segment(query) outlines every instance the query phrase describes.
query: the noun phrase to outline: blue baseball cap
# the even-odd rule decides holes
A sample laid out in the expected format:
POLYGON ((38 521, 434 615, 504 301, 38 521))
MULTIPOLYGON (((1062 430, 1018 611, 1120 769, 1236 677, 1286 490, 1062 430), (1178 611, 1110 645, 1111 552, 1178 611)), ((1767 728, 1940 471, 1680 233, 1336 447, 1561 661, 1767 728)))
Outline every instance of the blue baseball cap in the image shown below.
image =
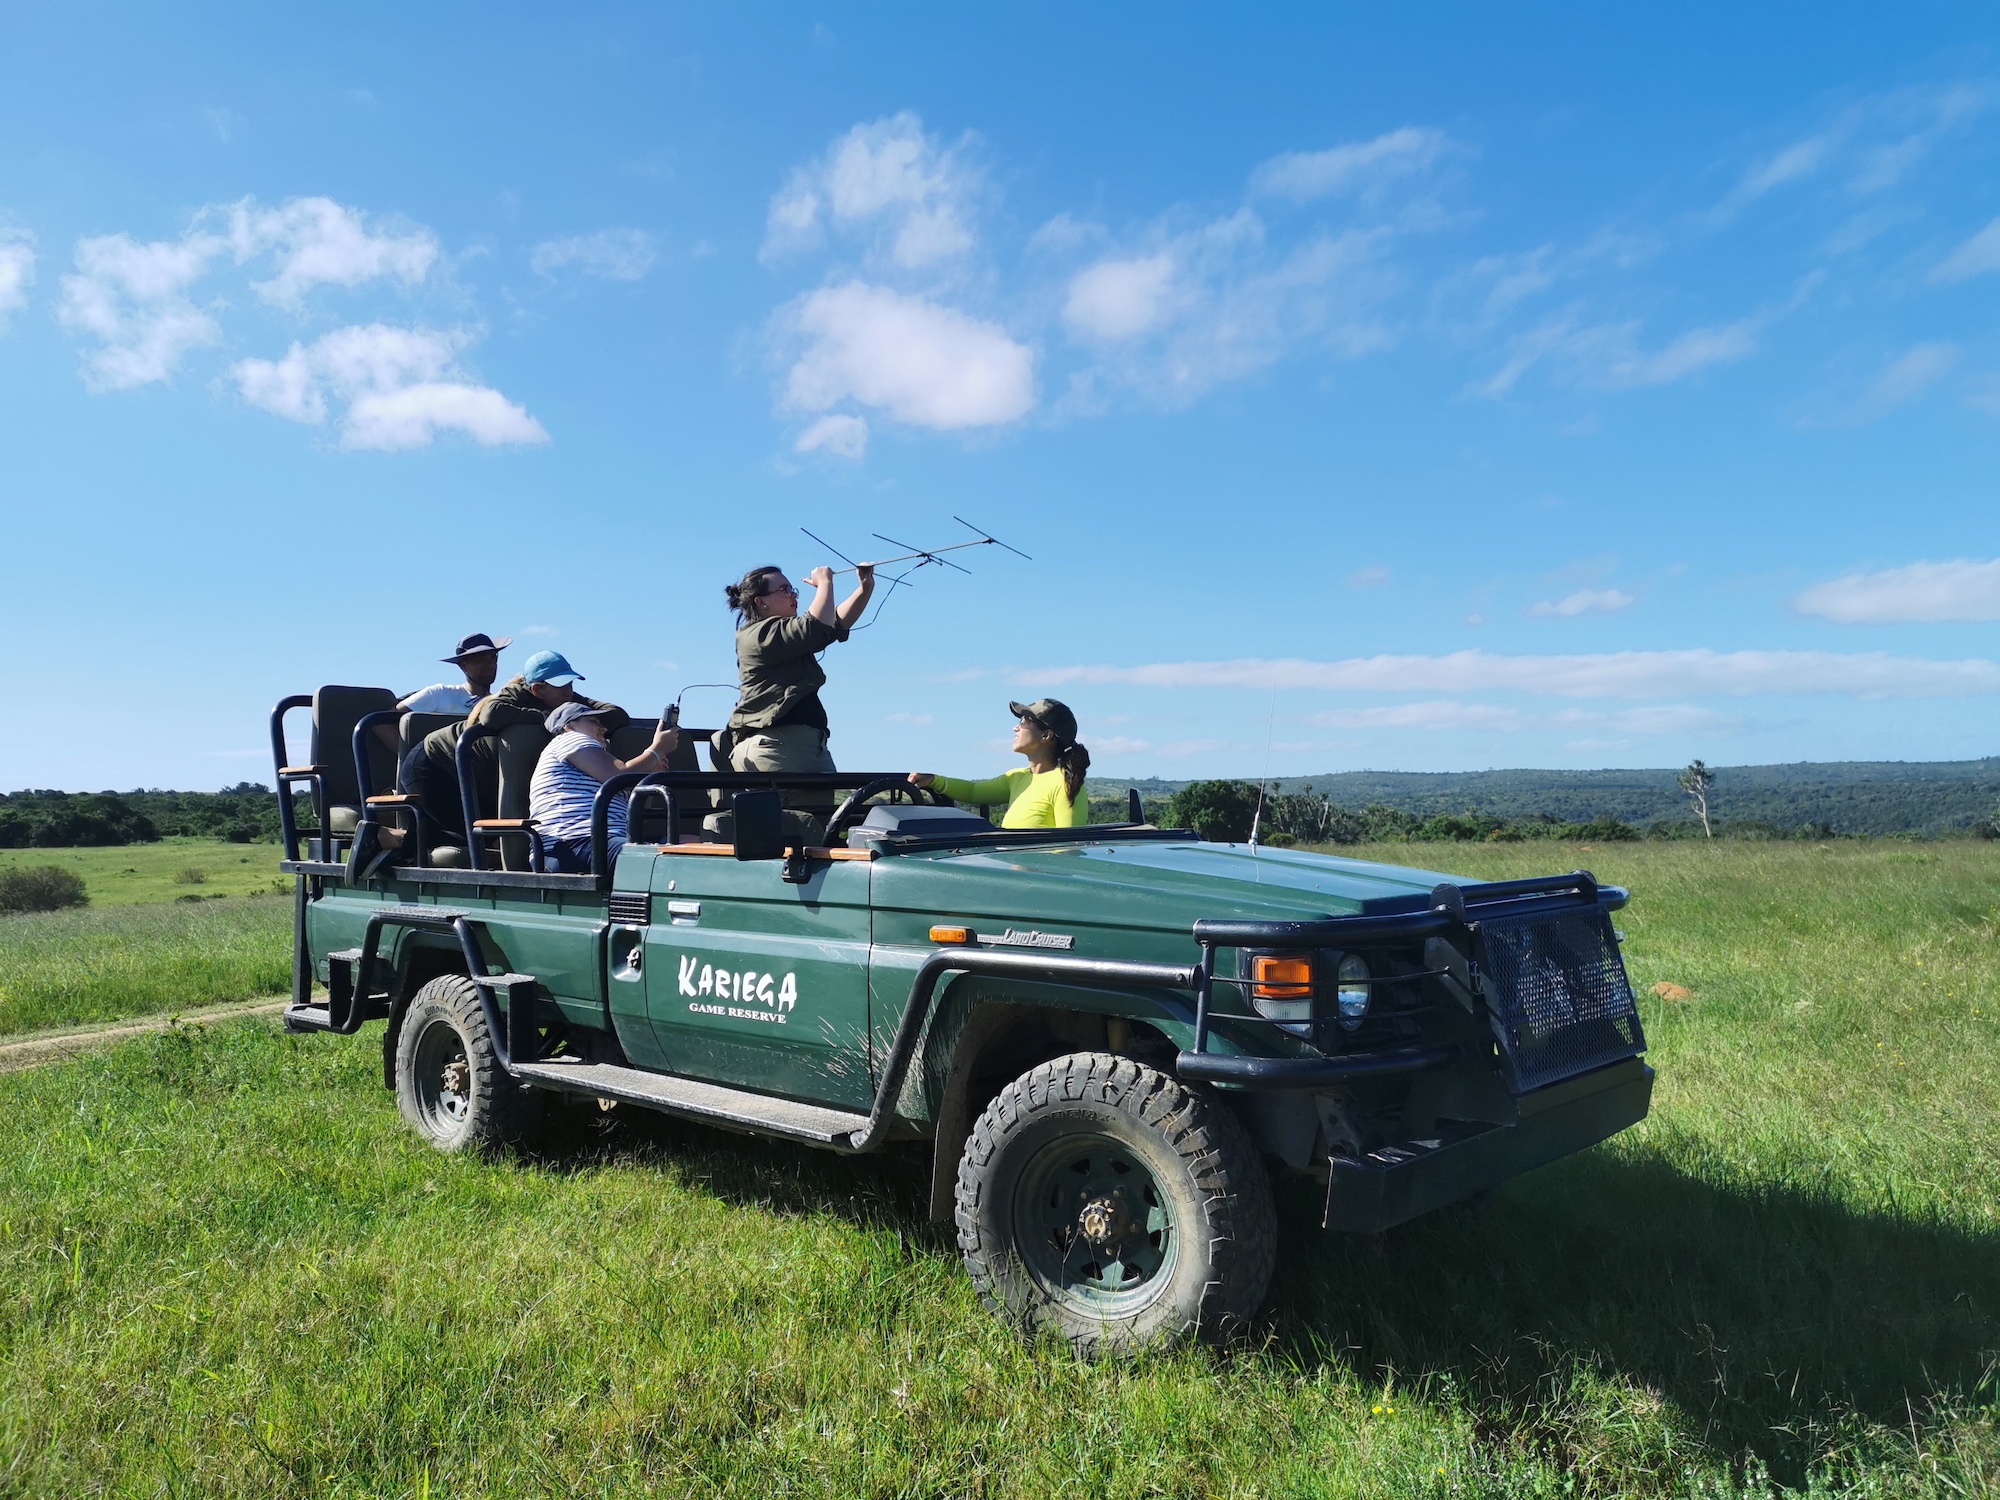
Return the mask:
POLYGON ((577 673, 561 653, 551 650, 542 650, 528 658, 522 669, 524 679, 530 683, 543 683, 560 686, 583 680, 583 674, 577 673))

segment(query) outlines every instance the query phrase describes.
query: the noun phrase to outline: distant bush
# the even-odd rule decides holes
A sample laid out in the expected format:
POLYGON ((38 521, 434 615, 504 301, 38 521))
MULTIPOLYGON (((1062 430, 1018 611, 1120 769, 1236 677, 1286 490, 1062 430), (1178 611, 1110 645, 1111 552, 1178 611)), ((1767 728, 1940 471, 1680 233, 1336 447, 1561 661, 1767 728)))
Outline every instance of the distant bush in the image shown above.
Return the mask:
POLYGON ((277 795, 261 784, 244 782, 210 793, 151 790, 91 793, 34 790, 0 795, 0 848, 98 846, 150 842, 166 837, 217 838, 239 843, 277 840, 281 829, 277 795))
POLYGON ((1256 784, 1235 780, 1196 781, 1175 793, 1169 802, 1161 826, 1176 828, 1193 828, 1204 840, 1242 842, 1249 838, 1258 809, 1259 789, 1256 784))
POLYGON ((31 867, 20 867, 0 872, 0 914, 47 912, 86 905, 89 899, 84 880, 73 872, 54 865, 31 867))
POLYGON ((172 878, 174 883, 188 885, 205 883, 208 878, 207 872, 199 867, 190 866, 177 871, 172 878))

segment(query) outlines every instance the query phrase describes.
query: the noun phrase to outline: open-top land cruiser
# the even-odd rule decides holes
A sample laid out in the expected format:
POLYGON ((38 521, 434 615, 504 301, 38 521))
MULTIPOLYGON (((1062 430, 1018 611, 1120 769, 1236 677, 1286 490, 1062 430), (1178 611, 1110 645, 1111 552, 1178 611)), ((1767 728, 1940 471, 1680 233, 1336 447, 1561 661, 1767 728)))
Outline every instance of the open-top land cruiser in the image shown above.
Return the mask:
MULTIPOLYGON (((1627 897, 1584 872, 1490 884, 1316 854, 1219 843, 1147 824, 1135 793, 1126 824, 1011 831, 912 789, 901 775, 776 776, 700 770, 688 730, 672 770, 614 776, 597 797, 594 872, 543 873, 526 819, 479 819, 468 784, 462 848, 412 837, 406 862, 367 869, 368 823, 422 827, 423 809, 381 786, 389 753, 375 726, 400 727, 386 692, 329 687, 279 704, 271 724, 297 914, 292 1027, 348 1034, 382 1021, 384 1079, 411 1125, 447 1151, 526 1139, 550 1093, 607 1100, 846 1154, 923 1142, 932 1159, 932 1214, 954 1220, 967 1269, 996 1313, 1094 1350, 1180 1337, 1226 1338, 1256 1311, 1272 1273, 1275 1239, 1269 1169, 1320 1178, 1329 1230, 1381 1230, 1602 1140, 1645 1117, 1653 1078, 1611 915, 1627 897), (287 763, 284 715, 313 709, 310 764, 287 763), (839 801, 811 844, 784 797, 839 801), (628 795, 631 841, 605 865, 608 807, 628 795)), ((501 751, 501 812, 519 797, 541 730, 525 725, 501 751)))

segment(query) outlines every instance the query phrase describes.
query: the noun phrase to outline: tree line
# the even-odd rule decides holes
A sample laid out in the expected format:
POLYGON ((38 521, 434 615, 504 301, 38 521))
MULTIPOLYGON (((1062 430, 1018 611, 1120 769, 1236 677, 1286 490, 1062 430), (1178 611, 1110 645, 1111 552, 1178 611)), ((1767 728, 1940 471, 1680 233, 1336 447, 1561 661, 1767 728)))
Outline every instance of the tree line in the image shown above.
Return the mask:
POLYGON ((120 845, 153 842, 165 837, 215 838, 240 843, 275 841, 281 836, 277 796, 263 784, 245 782, 210 793, 142 789, 124 792, 73 793, 51 790, 32 790, 0 795, 0 848, 43 848, 120 845))

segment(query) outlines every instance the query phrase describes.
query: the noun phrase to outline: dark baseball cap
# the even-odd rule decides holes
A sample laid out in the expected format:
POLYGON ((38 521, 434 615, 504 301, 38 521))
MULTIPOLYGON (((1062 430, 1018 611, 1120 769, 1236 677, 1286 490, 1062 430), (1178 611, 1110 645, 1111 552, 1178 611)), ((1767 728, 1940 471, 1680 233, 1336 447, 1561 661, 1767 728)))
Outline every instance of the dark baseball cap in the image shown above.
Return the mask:
POLYGON ((511 638, 505 637, 494 638, 483 632, 475 632, 460 639, 454 652, 441 660, 454 664, 468 656, 489 651, 498 652, 511 644, 511 638))
POLYGON ((1042 698, 1026 705, 1010 701, 1009 708, 1015 717, 1034 721, 1065 744, 1075 743, 1078 731, 1077 721, 1072 711, 1064 704, 1057 700, 1042 698))
POLYGON ((575 700, 560 705, 544 717, 545 729, 552 734, 560 733, 578 719, 586 717, 601 717, 610 711, 579 700, 575 700))

